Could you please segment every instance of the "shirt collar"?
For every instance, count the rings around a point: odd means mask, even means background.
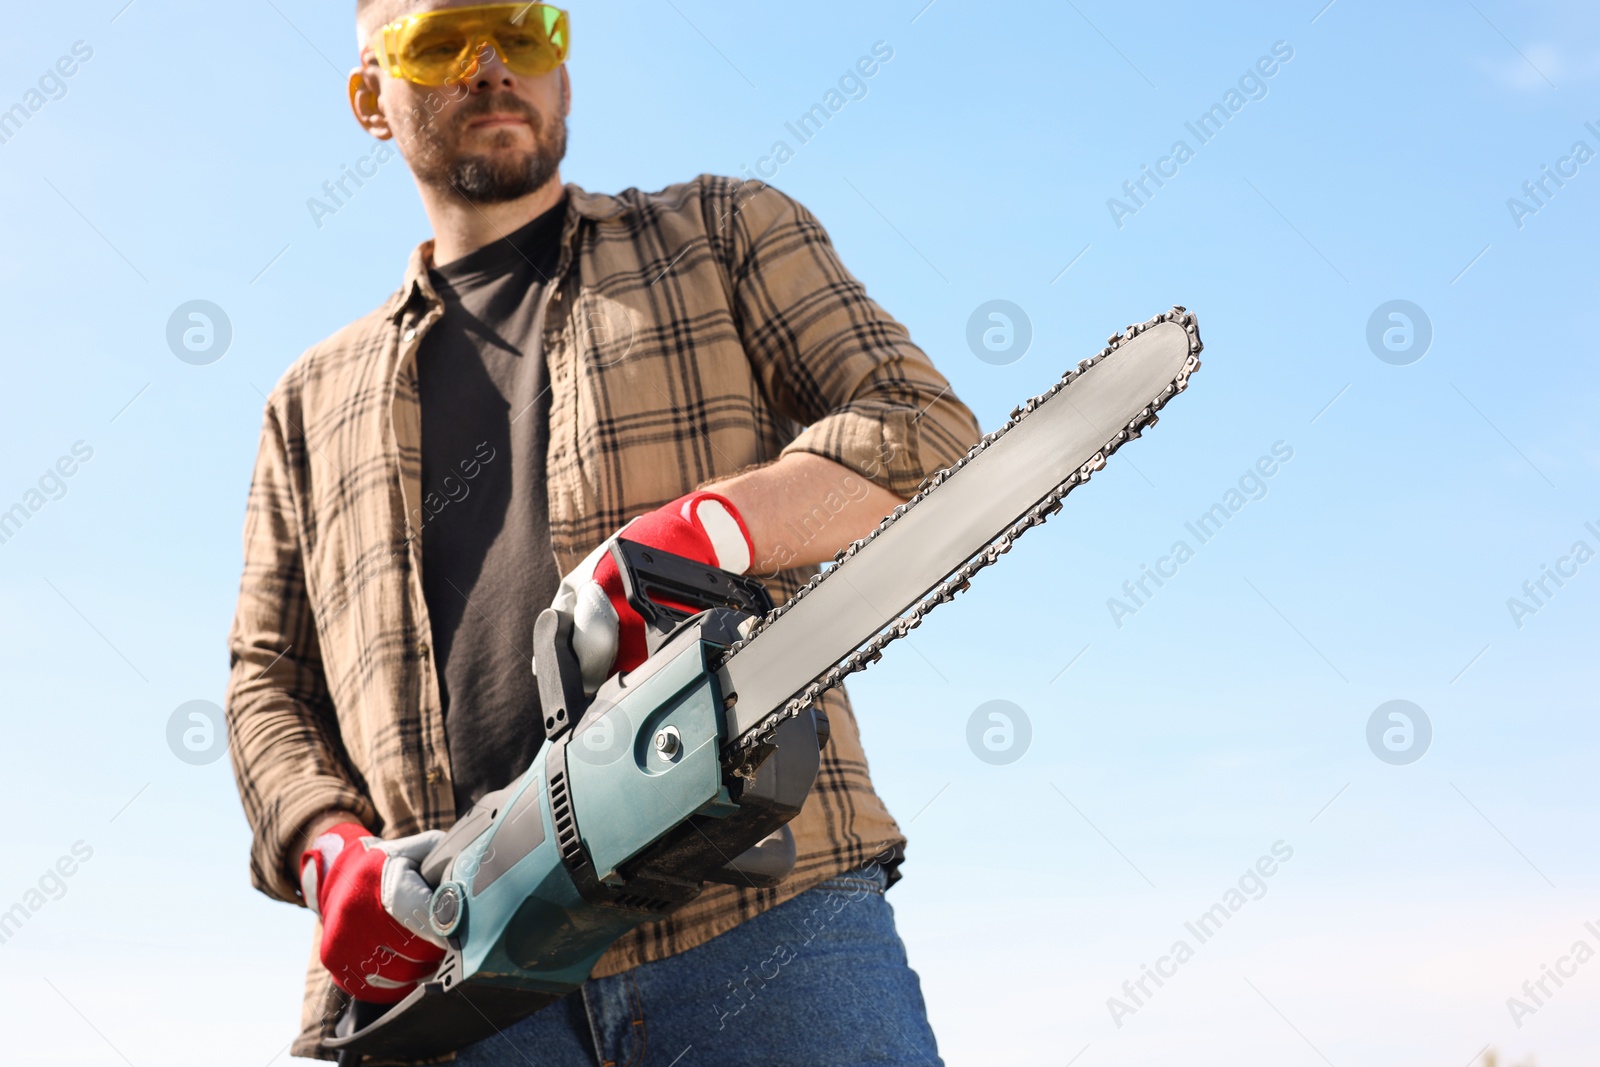
[[[386,309],[386,317],[398,324],[408,306],[420,298],[425,303],[433,303],[439,300],[428,278],[434,244],[431,238],[419,244],[411,253],[401,286],[391,299]],[[591,193],[571,182],[564,187],[567,198],[567,218],[563,226],[563,238],[568,240],[575,229],[574,216],[598,222],[608,221],[628,213],[630,208],[624,201],[605,193]]]

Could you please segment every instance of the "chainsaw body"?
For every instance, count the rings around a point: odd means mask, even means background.
[[[512,784],[481,799],[450,831],[423,863],[422,874],[435,888],[428,921],[450,946],[437,972],[399,1003],[388,1007],[352,1000],[329,1044],[350,1065],[369,1057],[410,1059],[439,1055],[491,1035],[579,987],[608,946],[632,928],[661,919],[699,894],[708,880],[763,888],[779,884],[793,866],[794,844],[785,824],[799,812],[816,776],[828,726],[820,711],[788,721],[774,734],[772,751],[749,778],[734,775],[725,757],[732,700],[714,667],[744,621],[771,609],[759,582],[622,540],[613,547],[631,604],[646,619],[649,658],[635,670],[609,679],[591,699],[585,698],[570,645],[571,619],[547,608],[535,626],[535,655],[547,738],[532,765]]]

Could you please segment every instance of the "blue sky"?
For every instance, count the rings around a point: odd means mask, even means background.
[[[1153,429],[964,595],[851,686],[877,785],[912,838],[905,879],[890,895],[948,1062],[1271,1063],[1470,1064],[1491,1044],[1506,1062],[1574,1063],[1597,1044],[1600,962],[1585,963],[1533,1012],[1514,1019],[1506,1001],[1600,926],[1595,643],[1600,561],[1561,563],[1579,540],[1600,551],[1593,233],[1600,218],[1600,145],[1600,15],[1574,2],[1115,4],[862,3],[828,8],[642,0],[573,7],[575,109],[566,178],[591,189],[654,188],[707,171],[739,175],[787,140],[793,152],[770,180],[814,210],[873,295],[906,324],[989,429],[1119,328],[1181,302],[1200,316],[1205,366]],[[0,413],[0,506],[40,504],[0,548],[0,644],[9,763],[0,802],[12,815],[0,864],[0,909],[47,882],[50,896],[0,951],[8,1054],[37,1065],[284,1063],[298,1008],[310,917],[248,889],[245,828],[226,760],[191,766],[168,748],[168,721],[185,701],[222,699],[244,501],[264,394],[303,349],[385,298],[427,226],[398,159],[319,220],[307,202],[373,150],[342,101],[354,33],[344,5],[297,0],[94,2],[13,11],[0,50],[0,107],[40,105],[0,145],[0,284],[10,332]],[[1279,841],[1293,852],[1251,900],[1130,1015],[1107,1005]],[[1279,442],[1293,456],[1132,615],[1107,606]],[[165,339],[173,310],[194,299],[223,308],[233,335],[223,358],[203,366],[178,360]],[[966,341],[973,310],[998,298],[1022,307],[1033,333],[1027,354],[1003,366],[979,359]],[[1367,720],[1390,699],[1423,708],[1433,739],[1420,760],[1391,766],[1368,749]],[[1031,743],[1015,761],[993,766],[968,749],[968,718],[989,700],[1011,700],[1029,718]],[[1419,307],[1432,329],[1428,351],[1380,360],[1366,339],[1373,312],[1396,299]],[[893,55],[808,143],[785,130],[879,42]],[[1577,570],[1516,619],[1506,604],[1547,566]],[[1122,190],[1145,166],[1171,175],[1132,203]],[[1187,128],[1216,103],[1229,117],[1203,141]]]

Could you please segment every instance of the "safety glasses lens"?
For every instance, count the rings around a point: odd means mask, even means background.
[[[445,22],[428,21],[403,38],[398,58],[402,68],[419,75],[432,76],[447,75],[469,61],[472,42],[469,38],[466,27]]]

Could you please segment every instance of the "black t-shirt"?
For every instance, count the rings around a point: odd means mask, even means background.
[[[429,272],[446,310],[424,337],[418,356],[424,520],[421,533],[423,590],[430,617],[457,807],[463,814],[479,797],[510,782],[530,764],[544,737],[531,665],[533,620],[552,600],[560,580],[551,548],[546,495],[549,389],[540,339],[540,310],[548,279],[556,267],[566,200],[503,239]]]

